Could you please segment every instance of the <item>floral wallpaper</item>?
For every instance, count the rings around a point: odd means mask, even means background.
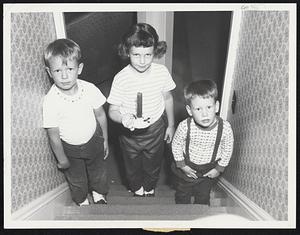
[[[237,101],[235,113],[230,115],[229,120],[232,125],[235,136],[235,147],[231,162],[225,174],[225,178],[249,198],[277,220],[288,220],[288,112],[289,58],[289,13],[284,11],[245,11],[242,16],[242,22],[240,31],[238,48],[232,88],[236,91]]]
[[[42,98],[47,92],[50,87],[50,82],[45,72],[42,57],[44,47],[50,42],[56,39],[56,35],[52,13],[12,13],[11,16],[11,199],[12,203],[11,208],[13,212],[49,191],[55,188],[64,182],[64,177],[56,168],[55,160],[48,143],[48,139],[45,130],[41,127],[42,123]]]

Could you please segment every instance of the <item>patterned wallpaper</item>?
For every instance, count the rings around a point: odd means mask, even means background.
[[[41,128],[42,122],[42,98],[47,92],[50,87],[50,83],[43,66],[42,53],[45,46],[50,42],[56,38],[53,17],[51,13],[12,13],[11,18],[11,177],[12,183],[11,197],[12,203],[11,207],[13,212],[42,195],[58,186],[64,182],[63,175],[57,170],[54,157],[51,152],[45,130]]]
[[[226,171],[225,178],[249,198],[275,218],[279,220],[288,220],[288,106],[289,54],[288,50],[289,30],[289,13],[282,11],[250,11],[243,13],[233,83],[233,87],[237,96],[236,112],[229,118],[235,134],[235,147],[231,163]]]

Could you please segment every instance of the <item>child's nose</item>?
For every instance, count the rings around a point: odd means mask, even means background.
[[[66,70],[62,70],[62,76],[63,78],[67,78],[67,71]]]
[[[208,112],[205,110],[203,110],[202,115],[206,117],[207,115],[208,117]]]
[[[144,56],[141,56],[140,58],[140,62],[142,65],[145,61],[145,60]]]

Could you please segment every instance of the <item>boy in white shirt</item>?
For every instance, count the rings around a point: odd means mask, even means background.
[[[96,86],[86,81],[78,79],[78,75],[82,73],[83,65],[81,62],[81,54],[80,47],[73,41],[69,39],[58,39],[48,45],[44,53],[44,60],[48,74],[53,79],[54,83],[45,97],[43,101],[43,126],[47,131],[51,147],[58,161],[57,167],[62,170],[65,176],[70,188],[72,198],[77,205],[88,205],[89,203],[87,196],[90,190],[95,204],[106,204],[106,195],[108,191],[108,186],[106,164],[105,160],[108,156],[109,151],[108,144],[107,121],[103,105],[107,100]]]

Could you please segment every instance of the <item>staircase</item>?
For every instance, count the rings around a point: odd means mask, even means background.
[[[217,186],[211,192],[211,206],[193,204],[187,205],[175,205],[174,196],[175,191],[166,185],[157,185],[155,197],[133,197],[131,192],[121,185],[116,184],[111,186],[110,191],[107,197],[108,204],[104,205],[92,204],[88,206],[77,206],[70,200],[57,213],[56,220],[188,220],[197,219],[206,216],[232,213],[233,209],[231,206],[227,206],[226,194]]]
[[[122,180],[125,176],[121,174],[123,167],[122,165],[119,169],[117,166],[120,161],[114,152],[115,148],[110,148],[110,152],[111,156],[108,158],[108,162],[111,178],[110,190],[107,196],[108,205],[89,204],[91,205],[78,207],[70,197],[63,207],[57,209],[55,219],[58,220],[192,220],[213,215],[226,216],[232,218],[233,215],[239,215],[239,217],[249,219],[240,209],[230,201],[226,193],[217,185],[212,189],[211,194],[210,206],[192,204],[188,205],[180,204],[175,204],[174,196],[175,190],[168,186],[170,183],[167,176],[168,174],[166,169],[162,168],[161,174],[157,186],[155,193],[155,197],[133,197],[133,193],[129,191],[123,184]],[[91,196],[88,201],[92,202]],[[162,164],[168,166],[171,164]]]

